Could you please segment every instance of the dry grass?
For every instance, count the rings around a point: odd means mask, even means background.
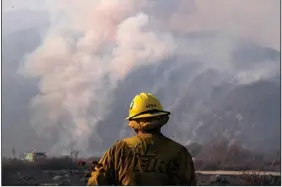
[[[21,160],[13,159],[4,159],[6,158],[2,159],[2,170],[6,172],[12,171],[27,170],[32,170],[36,169],[43,170],[53,170],[72,169],[77,169],[78,167],[76,163],[74,162],[69,158],[52,158],[48,159],[33,163]]]
[[[245,175],[241,176],[241,179],[245,181],[244,183],[247,185],[258,186],[272,185],[277,186],[275,185],[280,186],[281,184],[281,182],[280,177],[268,176],[251,175]]]

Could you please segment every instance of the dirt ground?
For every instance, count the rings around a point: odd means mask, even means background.
[[[62,185],[81,186],[86,185],[87,179],[85,176],[88,171],[80,170],[39,170],[33,169],[35,170],[28,170],[9,172],[2,171],[2,185],[14,186],[37,185]],[[280,177],[270,176],[229,176],[211,175],[207,175],[197,174],[198,185],[259,185],[281,185]]]

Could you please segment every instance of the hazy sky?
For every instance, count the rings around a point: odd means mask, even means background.
[[[2,11],[4,12],[11,11],[16,9],[18,9],[16,10],[25,8],[32,9],[37,9],[43,10],[41,9],[46,9],[46,0],[2,0]]]

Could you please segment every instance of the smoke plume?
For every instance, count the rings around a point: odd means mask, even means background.
[[[40,93],[32,99],[30,108],[32,112],[31,124],[38,134],[50,138],[56,136],[60,139],[50,152],[67,153],[70,147],[77,147],[85,154],[91,152],[88,147],[90,137],[94,138],[97,143],[103,142],[103,138],[99,134],[98,125],[109,113],[115,98],[114,91],[129,73],[142,67],[157,64],[174,57],[181,57],[183,62],[188,58],[201,62],[201,67],[195,74],[202,72],[208,68],[214,68],[232,75],[245,82],[256,80],[257,78],[245,76],[247,70],[242,71],[235,68],[231,61],[231,55],[236,44],[235,40],[231,36],[239,36],[248,38],[258,43],[278,49],[279,39],[279,15],[278,0],[231,0],[227,2],[223,0],[204,1],[182,0],[99,0],[71,1],[58,0],[49,2],[51,14],[51,25],[47,33],[43,38],[42,43],[36,50],[27,56],[24,70],[26,75],[39,78]],[[220,38],[195,40],[186,37],[186,34],[205,31],[219,31],[224,36]],[[272,68],[270,73],[261,71],[266,68],[259,66],[256,70],[259,78],[273,73]],[[158,90],[158,86],[165,85],[165,80],[160,81],[153,89]],[[179,69],[182,65],[174,64]],[[224,37],[227,32],[228,37]],[[176,106],[177,101],[173,101]]]

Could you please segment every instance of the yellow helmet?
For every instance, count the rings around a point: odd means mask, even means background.
[[[132,120],[130,119],[144,118],[158,116],[164,115],[168,115],[171,113],[167,111],[164,111],[162,106],[159,100],[151,94],[142,92],[142,93],[139,94],[135,96],[130,105],[129,112],[129,116],[125,119]]]

